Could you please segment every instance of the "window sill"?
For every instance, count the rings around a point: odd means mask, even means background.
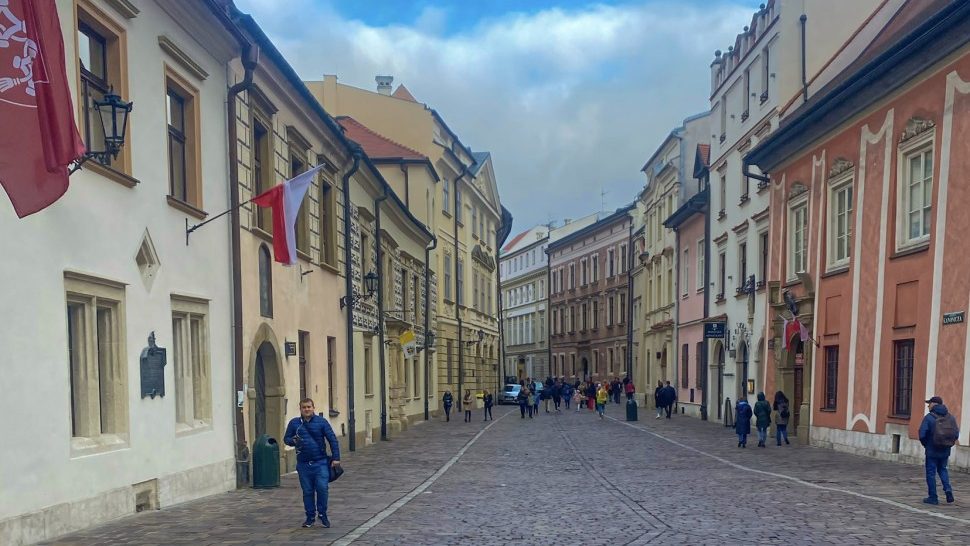
[[[769,186],[769,182],[759,181],[758,185],[757,186],[757,194],[760,194],[759,195],[765,191]]]
[[[739,201],[738,206],[742,206],[749,202],[751,197],[747,193],[741,196]]]
[[[323,269],[337,275],[342,274],[336,266],[326,262],[319,262],[317,265]]]
[[[309,253],[299,249],[297,249],[297,257],[302,260],[308,263],[309,264],[313,264],[313,262],[312,258]]]
[[[825,413],[833,413],[833,414],[837,412],[837,408],[820,408],[819,411]]]
[[[911,420],[911,416],[903,415],[887,415],[887,419],[890,419],[898,421],[902,421],[907,422]]]
[[[717,218],[718,220],[722,220],[727,217],[725,209],[721,209],[718,213]]]
[[[203,221],[208,215],[205,211],[198,208],[191,204],[170,195],[166,196],[167,202],[170,206],[195,218]]]
[[[175,432],[177,437],[189,436],[206,432],[211,432],[213,429],[211,421],[206,421],[200,420],[193,423],[176,422]]]
[[[364,396],[366,400],[367,399],[372,399],[376,396],[373,394],[366,394],[366,392]]]
[[[271,233],[265,231],[261,228],[255,225],[250,228],[251,233],[252,233],[259,238],[271,244],[273,241],[273,237]]]
[[[919,244],[903,248],[890,255],[889,258],[891,260],[908,256],[924,252],[929,250],[930,244],[928,240]]]
[[[449,210],[445,209],[442,209],[441,211],[443,215],[449,218],[453,217]]]
[[[133,188],[140,183],[140,181],[125,173],[108,166],[100,164],[95,159],[84,163],[83,169],[90,171],[129,188]]]
[[[850,270],[850,266],[847,263],[842,265],[834,266],[823,274],[821,276],[822,279],[838,276],[846,273]]]
[[[80,457],[124,449],[129,448],[127,436],[115,434],[105,434],[95,437],[71,437],[71,458]]]

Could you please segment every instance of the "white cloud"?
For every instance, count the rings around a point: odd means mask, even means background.
[[[551,9],[532,14],[513,13],[486,19],[460,33],[443,35],[447,12],[434,8],[424,9],[414,26],[371,27],[359,21],[344,19],[327,6],[302,0],[280,3],[266,0],[236,0],[241,9],[250,11],[302,77],[316,80],[326,73],[336,73],[343,83],[372,89],[375,74],[391,74],[421,101],[433,106],[471,149],[492,151],[502,201],[516,218],[516,230],[552,219],[575,218],[599,209],[601,188],[608,192],[607,209],[631,201],[644,182],[639,169],[672,128],[686,116],[708,109],[709,67],[714,50],[733,43],[734,37],[750,19],[755,7],[720,3],[652,3],[618,6],[593,5],[579,10]]]

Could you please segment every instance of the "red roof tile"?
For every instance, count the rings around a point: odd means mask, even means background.
[[[531,229],[523,232],[517,235],[512,239],[501,249],[505,252],[507,252],[511,249],[524,237],[529,233]]]
[[[698,149],[699,159],[701,160],[701,164],[706,167],[710,166],[710,144],[698,144]]]
[[[402,83],[391,95],[396,98],[413,102],[418,102],[416,99]]]
[[[377,159],[384,158],[426,160],[427,156],[383,136],[375,132],[349,116],[341,116],[336,118],[338,122],[346,130],[346,136],[360,145],[368,156]]]

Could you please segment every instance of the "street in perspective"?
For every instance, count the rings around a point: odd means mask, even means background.
[[[962,235],[969,232],[970,0],[530,0],[525,2],[266,0],[0,0],[0,316],[0,546],[162,544],[970,544],[970,256]]]

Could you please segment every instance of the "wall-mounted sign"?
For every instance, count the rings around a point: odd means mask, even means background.
[[[704,324],[704,337],[707,339],[722,339],[725,337],[726,325],[724,322],[711,322]]]
[[[965,323],[965,312],[951,312],[949,313],[943,313],[943,325]]]
[[[404,331],[399,337],[399,342],[402,348],[405,358],[411,358],[416,355],[416,337],[413,331],[409,329]]]
[[[802,353],[796,353],[794,359],[794,364],[796,367],[800,367],[804,366],[804,354]]]
[[[285,341],[284,343],[285,357],[294,356],[297,354],[297,343],[290,341]]]

